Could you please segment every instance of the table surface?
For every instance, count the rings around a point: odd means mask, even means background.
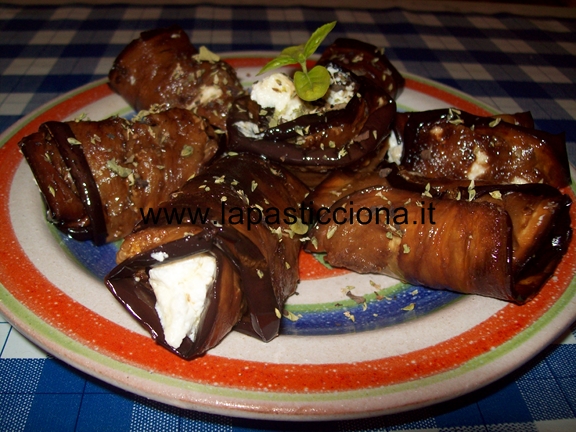
[[[576,21],[572,10],[564,15],[543,7],[538,14],[494,13],[489,8],[467,12],[461,4],[455,11],[421,9],[412,1],[409,8],[394,7],[368,10],[298,7],[107,5],[16,6],[0,3],[0,133],[27,114],[65,92],[106,76],[117,53],[143,30],[177,24],[185,28],[195,45],[205,45],[215,52],[250,50],[278,51],[286,46],[303,42],[314,29],[326,22],[338,20],[333,36],[354,37],[386,48],[387,55],[400,70],[424,76],[465,92],[504,112],[532,111],[537,127],[555,133],[565,131],[570,161],[576,164]],[[367,419],[317,423],[293,423],[237,419],[175,408],[121,391],[79,371],[44,353],[21,336],[7,321],[0,316],[0,430],[143,430],[244,431],[305,430],[372,431],[399,430],[525,431],[536,430],[576,430],[576,342],[574,328],[516,372],[480,390],[454,400],[415,411]]]

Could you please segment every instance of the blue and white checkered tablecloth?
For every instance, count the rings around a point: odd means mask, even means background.
[[[304,41],[321,23],[338,20],[334,35],[358,38],[386,48],[387,55],[400,70],[427,77],[463,91],[505,112],[532,111],[538,128],[553,132],[565,131],[571,162],[576,165],[576,14],[567,8],[565,17],[543,11],[540,15],[469,13],[421,10],[417,8],[347,9],[301,7],[195,6],[80,5],[19,7],[0,3],[0,133],[31,111],[67,91],[106,76],[116,55],[142,31],[177,23],[187,31],[195,45],[205,45],[214,52],[249,50],[277,50]],[[0,316],[0,431],[138,430],[147,431],[370,431],[406,430],[453,431],[576,431],[576,340],[572,331],[516,372],[487,387],[460,398],[420,410],[369,419],[316,423],[282,423],[231,418],[184,410],[153,402],[111,387],[45,354],[24,338]]]

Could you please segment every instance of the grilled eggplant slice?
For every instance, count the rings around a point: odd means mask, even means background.
[[[467,179],[495,184],[514,183],[534,183],[543,182],[559,188],[571,183],[564,133],[556,135],[528,127],[531,121],[525,115],[484,117],[453,109],[442,109],[412,113],[398,113],[395,124],[395,135],[403,149],[400,164],[405,170],[419,173],[422,177],[458,180]]]
[[[208,120],[210,124],[219,129],[225,130],[228,111],[234,98],[240,96],[244,91],[233,68],[213,54],[200,51],[193,45],[185,32],[178,26],[146,31],[124,48],[115,61],[109,73],[109,86],[121,96],[137,111],[146,110],[155,105],[189,109]]]
[[[180,186],[190,177],[198,174],[217,153],[219,146],[219,138],[205,120],[187,110],[175,108],[169,110],[136,117],[132,120],[115,117],[100,121],[90,121],[48,122],[41,125],[38,132],[26,137],[18,144],[33,173],[47,207],[47,218],[60,230],[78,240],[91,240],[97,245],[117,240],[130,233],[141,216],[140,210],[145,212],[168,198],[169,194]]]
[[[290,121],[279,123],[274,119],[273,110],[262,107],[248,96],[236,99],[230,111],[228,127],[228,146],[229,150],[248,152],[261,155],[287,166],[314,172],[325,172],[331,169],[348,166],[359,166],[375,154],[388,135],[396,112],[396,104],[386,93],[363,78],[350,75],[356,86],[353,96],[342,108],[304,114]]]
[[[349,70],[358,76],[362,76],[369,80],[372,84],[380,88],[395,99],[401,94],[405,84],[405,80],[401,74],[386,56],[383,48],[379,48],[371,44],[351,38],[338,38],[324,51],[317,64],[323,64],[333,63]]]
[[[328,263],[336,267],[342,267],[361,273],[376,273],[385,274],[413,284],[471,294],[477,294],[519,303],[523,303],[535,295],[554,270],[567,248],[572,234],[569,210],[571,199],[551,186],[543,184],[464,186],[453,184],[434,187],[412,184],[412,188],[401,189],[389,185],[390,180],[372,177],[370,181],[381,185],[355,187],[348,176],[340,182],[330,178],[327,189],[317,188],[314,194],[320,194],[320,198],[329,196],[330,188],[338,192],[342,191],[341,184],[347,184],[349,194],[332,203],[326,198],[317,200],[315,214],[321,216],[308,234],[314,239],[305,246],[309,252],[323,252]],[[326,210],[319,211],[320,203],[327,203]]]
[[[218,160],[205,172],[192,179],[172,195],[170,200],[159,206],[164,211],[155,221],[139,224],[134,233],[126,238],[118,253],[118,265],[105,279],[110,290],[134,317],[147,329],[158,343],[186,359],[197,357],[218,343],[232,328],[267,342],[278,335],[283,304],[287,298],[295,292],[299,276],[298,263],[302,235],[306,230],[298,219],[299,204],[308,190],[299,180],[283,169],[253,155],[225,156]],[[169,330],[160,318],[158,291],[151,281],[154,270],[177,261],[186,266],[194,266],[193,260],[207,253],[213,261],[215,269],[212,280],[208,285],[195,339],[184,337],[181,343],[168,342],[165,335]],[[179,222],[175,222],[170,215],[185,215]],[[171,281],[165,281],[170,290],[178,290]],[[200,284],[191,279],[188,284]]]

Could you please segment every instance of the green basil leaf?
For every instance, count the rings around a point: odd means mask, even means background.
[[[270,70],[289,65],[295,64],[298,62],[290,56],[285,55],[281,55],[267,63],[256,75],[259,75]]]
[[[322,42],[325,38],[335,26],[337,22],[333,20],[333,22],[325,24],[317,29],[311,36],[305,45],[303,50],[305,58],[310,57],[318,48]]]
[[[299,71],[294,74],[294,82],[298,96],[305,101],[313,101],[323,97],[326,93],[330,85],[330,75],[326,68],[322,66],[316,66],[310,70],[308,74]]]
[[[282,50],[281,55],[282,56],[290,56],[293,60],[294,58],[295,63],[301,63],[305,62],[307,57],[304,54],[304,44],[288,47]]]

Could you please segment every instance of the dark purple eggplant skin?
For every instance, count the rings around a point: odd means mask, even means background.
[[[254,206],[265,208],[297,208],[309,189],[289,172],[257,156],[246,154],[224,156],[213,163],[206,171],[191,179],[159,207],[168,210],[154,221],[141,221],[121,247],[118,256],[119,264],[106,278],[107,287],[159,344],[185,359],[190,359],[201,355],[221,340],[225,333],[233,329],[267,342],[279,334],[282,308],[286,299],[295,292],[299,276],[298,258],[301,247],[300,235],[285,233],[289,226],[282,222],[257,221],[234,223],[228,218],[233,209],[242,209],[243,214],[249,215]],[[224,312],[218,310],[212,313],[209,305],[202,321],[202,328],[196,341],[187,340],[176,350],[165,343],[162,328],[154,308],[155,298],[146,276],[151,266],[160,264],[151,256],[155,252],[165,252],[168,256],[162,263],[198,253],[207,252],[216,256],[219,275],[224,267],[237,276],[227,278],[228,284],[233,278],[239,286],[243,303],[243,310],[237,308]],[[181,214],[183,209],[191,208],[209,209],[209,219],[193,221],[189,215],[177,222],[167,217],[173,210]],[[209,293],[210,305],[231,288],[218,279]],[[223,319],[228,326],[225,330],[220,323]],[[213,337],[216,330],[220,337]]]
[[[96,246],[118,240],[129,234],[140,217],[139,208],[144,210],[154,208],[190,177],[199,173],[219,151],[219,138],[206,121],[190,111],[178,108],[173,108],[159,113],[152,113],[132,121],[117,117],[96,121],[87,120],[63,122],[49,121],[40,125],[37,132],[25,137],[19,142],[19,146],[33,174],[46,206],[46,218],[62,232],[79,241],[92,241]],[[122,175],[113,169],[111,161],[128,172]],[[186,148],[193,149],[185,156],[181,155]]]
[[[225,228],[231,228],[237,231],[258,248],[271,269],[273,293],[281,304],[295,291],[298,278],[298,263],[297,259],[301,243],[297,238],[283,238],[280,242],[277,234],[271,232],[271,229],[289,230],[292,226],[284,222],[269,224],[263,220],[258,223],[237,223],[231,224],[229,219],[231,209],[241,209],[244,216],[256,206],[279,209],[296,208],[310,190],[285,169],[260,157],[249,154],[239,154],[235,156],[225,156],[212,164],[206,171],[192,179],[172,195],[171,199],[162,205],[170,213],[174,210],[190,208],[210,208],[210,216]],[[135,227],[135,232],[145,228],[144,223]],[[282,258],[289,260],[290,269],[286,268]],[[158,225],[170,224],[163,218]],[[221,200],[225,195],[226,201]]]
[[[185,359],[189,360],[200,356],[221,341],[222,337],[230,331],[237,320],[225,324],[218,314],[223,312],[222,302],[228,303],[226,293],[229,288],[222,279],[223,267],[229,264],[237,272],[245,287],[242,291],[247,300],[251,322],[250,330],[258,337],[265,341],[271,340],[278,334],[280,321],[275,312],[279,307],[270,285],[270,273],[266,261],[256,246],[233,229],[218,227],[211,225],[198,235],[188,236],[161,245],[130,258],[120,264],[106,276],[105,282],[109,290],[125,308],[151,335],[156,342],[168,350]],[[160,263],[152,255],[160,252],[166,253],[167,257],[162,264],[200,253],[208,253],[213,255],[217,262],[217,270],[214,283],[207,293],[207,306],[202,315],[196,340],[185,338],[179,347],[175,348],[166,343],[162,326],[155,309],[156,299],[146,280],[146,275],[151,268]],[[218,331],[219,335],[214,336],[215,328],[227,324],[228,328]],[[262,272],[260,277],[256,274],[254,265]],[[238,319],[242,315],[239,309]]]
[[[533,253],[514,267],[514,277],[518,294],[517,302],[522,303],[530,299],[550,276],[568,249],[573,236],[570,208],[572,204],[572,199],[557,188],[543,183],[513,184],[494,184],[479,182],[474,185],[474,200],[488,200],[499,205],[504,205],[504,200],[495,200],[490,197],[490,193],[498,191],[503,198],[508,194],[521,194],[536,200],[540,199],[546,200],[556,207],[553,224],[549,227],[549,231],[535,242],[532,248]],[[470,190],[470,182],[466,180],[452,181],[444,179],[431,179],[412,173],[400,170],[395,164],[381,164],[379,172],[384,173],[381,177],[381,184],[422,194],[426,190],[431,197],[441,199],[460,199],[466,201],[471,199]]]
[[[41,125],[39,133],[33,134],[23,139],[19,144],[21,151],[32,170],[35,177],[38,181],[42,196],[49,210],[47,217],[59,229],[74,238],[81,241],[92,240],[96,246],[106,243],[107,231],[103,206],[97,184],[92,174],[81,145],[72,145],[69,139],[76,138],[69,124],[61,122],[50,121]],[[40,180],[46,178],[59,178],[58,174],[50,163],[44,160],[45,151],[40,150],[51,144],[55,146],[74,183],[75,193],[71,192],[68,200],[64,203],[58,203]],[[79,218],[77,212],[78,202],[80,203],[86,220]],[[52,214],[49,209],[57,209],[58,215]]]
[[[573,200],[562,191],[550,185],[542,183],[514,184],[493,184],[484,182],[472,183],[468,180],[452,180],[424,177],[418,173],[408,172],[394,163],[382,162],[373,173],[353,172],[346,170],[335,170],[316,187],[306,199],[307,205],[317,213],[320,207],[331,208],[338,200],[358,202],[350,196],[376,187],[416,193],[423,200],[429,199],[459,201],[466,203],[470,201],[486,202],[502,208],[509,214],[512,225],[511,231],[513,250],[511,257],[511,274],[514,285],[514,295],[506,300],[522,304],[537,294],[540,288],[553,273],[556,267],[568,249],[573,235],[571,224],[570,209]],[[374,204],[380,204],[380,197]]]
[[[405,85],[405,79],[390,61],[385,54],[384,49],[365,42],[349,38],[338,38],[330,45],[326,49],[316,64],[325,65],[329,63],[334,63],[352,72],[358,76],[363,76],[374,85],[380,88],[395,99],[400,95]]]
[[[568,186],[571,181],[569,165],[564,134],[553,134],[524,126],[530,123],[520,119],[518,122],[509,122],[507,117],[484,117],[453,109],[439,109],[427,111],[397,114],[394,127],[395,136],[403,146],[403,153],[400,164],[405,170],[419,173],[423,177],[440,179],[465,180],[469,169],[478,159],[475,152],[479,150],[488,158],[486,163],[487,169],[474,179],[478,182],[486,182],[496,184],[514,183],[517,177],[528,183],[544,182],[558,188]]]
[[[304,115],[296,119],[272,128],[267,127],[268,121],[261,107],[247,96],[236,99],[229,113],[227,146],[229,150],[246,152],[262,155],[271,160],[287,165],[322,172],[331,169],[358,164],[375,153],[389,135],[396,111],[396,103],[384,92],[362,77],[357,77],[359,87],[357,93],[344,108],[327,112],[321,115],[313,114]],[[243,136],[234,124],[240,121],[254,122],[260,126],[264,135],[260,138],[251,138]]]
[[[207,338],[208,326],[201,325],[207,320],[214,317],[216,312],[212,306],[217,302],[209,302],[196,339],[193,343],[189,338],[185,338],[180,347],[174,348],[166,343],[161,322],[155,310],[156,299],[152,290],[146,285],[145,278],[148,269],[160,263],[151,256],[156,252],[165,252],[169,257],[165,262],[197,253],[209,252],[216,257],[219,271],[221,259],[221,254],[215,252],[213,244],[210,237],[194,237],[186,237],[135,256],[125,261],[113,269],[105,278],[105,283],[112,294],[124,307],[151,335],[154,340],[165,348],[183,358],[190,359],[204,352],[203,346]],[[221,289],[219,273],[217,274],[208,299],[218,296]]]
[[[108,76],[110,88],[121,96],[137,111],[150,109],[153,105],[162,105],[189,109],[208,120],[210,124],[219,129],[225,129],[228,109],[234,98],[245,92],[233,68],[224,61],[204,61],[196,58],[198,51],[182,28],[175,26],[150,30],[141,33],[139,38],[128,44],[116,58]],[[202,91],[207,86],[216,87],[222,92],[220,97],[203,102]]]
[[[312,229],[316,241],[307,243],[305,251],[326,253],[324,260],[331,265],[363,273],[385,274],[411,284],[472,294],[479,294],[507,300],[515,294],[511,285],[511,228],[508,215],[503,209],[491,203],[471,202],[425,198],[419,193],[383,186],[372,186],[352,193],[336,202]],[[361,208],[370,209],[377,213],[382,206],[391,209],[404,208],[408,214],[420,214],[421,206],[434,208],[434,217],[414,223],[398,224],[394,221],[387,222],[386,218],[368,223],[341,223],[331,216],[345,205],[351,214]]]
[[[506,200],[506,196],[510,194],[521,194],[527,197],[527,207],[531,196],[536,201],[541,200],[548,203],[549,207],[555,207],[553,223],[548,227],[548,231],[533,243],[531,249],[533,253],[514,266],[514,278],[518,295],[517,303],[522,303],[533,297],[544,283],[552,274],[566,252],[572,240],[573,231],[571,225],[570,208],[572,204],[572,199],[554,187],[543,183],[493,185],[487,184],[474,187],[474,200],[479,201],[488,200],[502,205],[510,214],[513,210],[501,202]],[[470,190],[465,186],[459,186],[458,190],[462,199],[466,200],[470,199]],[[489,195],[497,190],[504,200],[493,200]],[[439,195],[447,197],[453,195],[453,191],[444,190]]]

